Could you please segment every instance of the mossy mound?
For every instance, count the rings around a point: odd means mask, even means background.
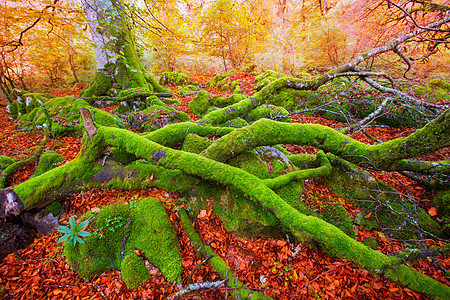
[[[191,112],[198,116],[202,116],[206,113],[216,110],[218,108],[223,108],[227,106],[232,105],[241,101],[247,98],[247,96],[240,94],[233,94],[227,97],[223,96],[215,96],[206,91],[202,90],[196,96],[196,97],[189,102],[189,108]]]
[[[447,82],[441,79],[434,79],[430,80],[426,86],[413,86],[413,91],[416,95],[427,99],[433,101],[448,101],[450,98],[450,83]]]
[[[262,88],[266,86],[270,83],[279,78],[286,77],[286,75],[282,73],[271,70],[268,70],[263,73],[255,77],[256,89],[257,90],[261,90]]]
[[[145,132],[154,131],[163,127],[169,124],[180,122],[185,122],[190,120],[188,115],[182,111],[178,111],[173,109],[166,106],[158,105],[153,105],[139,112],[128,113],[127,118],[132,127],[140,132]]]
[[[62,162],[65,160],[65,157],[54,151],[50,150],[43,153],[40,158],[39,163],[32,177],[36,177],[56,167]]]
[[[215,88],[219,91],[226,91],[230,90],[234,93],[239,93],[240,91],[239,82],[236,80],[232,81],[229,77],[237,72],[233,69],[229,71],[215,75],[215,77],[206,83],[206,86],[210,88]]]
[[[16,117],[18,121],[22,121],[17,126],[24,128],[42,129],[46,127],[51,135],[57,138],[81,132],[80,119],[80,108],[86,108],[90,109],[97,124],[105,126],[120,127],[124,127],[119,118],[108,113],[102,110],[91,107],[87,102],[81,99],[74,100],[73,96],[45,98],[42,94],[28,94],[25,101],[18,99],[11,104],[9,108],[10,112],[10,117]],[[25,113],[20,113],[19,108]]]
[[[184,73],[178,72],[164,72],[160,78],[159,82],[161,85],[165,85],[182,86],[189,84],[190,80],[188,76]]]
[[[281,107],[273,105],[266,105],[264,104],[251,111],[246,117],[245,119],[249,122],[253,122],[258,120],[262,118],[265,118],[275,120],[281,120],[286,121],[288,120],[289,112],[283,107]]]
[[[194,85],[188,85],[184,87],[178,87],[178,89],[177,93],[181,95],[188,95],[193,94],[199,91],[199,87],[198,87]]]
[[[432,88],[438,88],[448,91],[446,92],[450,92],[450,83],[445,81],[441,79],[433,79],[429,81],[428,86]]]
[[[210,145],[212,144],[212,141],[205,137],[202,137],[195,134],[188,134],[183,144],[182,149],[184,151],[190,152],[199,154],[200,153],[204,150]]]
[[[143,251],[148,260],[159,269],[169,282],[179,282],[182,271],[181,256],[175,231],[161,202],[154,198],[148,198],[126,205],[111,205],[103,207],[98,213],[87,213],[83,219],[90,219],[91,223],[87,230],[93,231],[92,236],[84,238],[85,243],[78,243],[74,248],[69,244],[65,244],[65,254],[71,267],[77,272],[80,277],[90,279],[99,274],[115,268],[122,271],[122,277],[127,286],[132,289],[136,288],[149,279],[149,273],[141,259],[136,255],[135,250]]]
[[[196,96],[195,98],[190,101],[188,106],[191,112],[196,115],[199,116],[203,115],[207,111],[210,106],[209,100],[210,101],[211,96],[209,92],[205,91],[200,91]]]
[[[303,106],[305,102],[309,101],[314,104],[318,101],[319,97],[318,93],[309,91],[302,90],[282,89],[276,93],[271,101],[273,105],[279,106],[291,111],[295,109],[299,106]]]
[[[240,128],[242,128],[248,126],[249,124],[247,121],[239,117],[237,118],[236,118],[229,120],[222,124],[218,125],[220,127]]]

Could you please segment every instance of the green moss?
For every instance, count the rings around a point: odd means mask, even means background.
[[[164,72],[160,78],[159,83],[162,85],[174,85],[178,86],[179,85],[183,86],[188,84],[190,82],[189,78],[186,74],[178,72]]]
[[[192,134],[188,134],[183,144],[182,149],[184,151],[195,153],[199,154],[200,153],[204,150],[211,144],[212,144],[212,141],[207,138],[198,136],[199,135]]]
[[[173,98],[166,98],[162,101],[167,105],[173,105],[177,106],[181,104],[181,101],[179,99]]]
[[[245,120],[244,119],[237,117],[239,118],[231,119],[233,120],[229,120],[224,124],[219,126],[225,126],[229,128],[242,128],[247,126],[250,124]]]
[[[366,239],[363,241],[363,245],[364,244],[368,247],[372,249],[376,248],[377,246],[378,248],[378,244],[377,240],[373,237],[370,237]]]
[[[339,203],[333,205],[329,205],[321,210],[319,214],[319,218],[320,218],[340,229],[349,236],[354,238],[355,236],[353,221],[349,215],[349,212],[345,209],[343,205]]]
[[[441,227],[443,227],[443,231],[447,236],[450,235],[450,191],[448,190],[442,192],[435,197],[432,202],[435,206],[437,210],[437,215],[441,220]]]
[[[414,94],[423,98],[426,98],[431,101],[448,101],[449,98],[450,100],[450,90],[448,89],[445,81],[436,80],[434,81],[430,81],[429,85],[427,86],[413,86],[413,90]]]
[[[268,70],[263,73],[255,77],[256,89],[259,90],[266,86],[275,80],[279,78],[285,77],[286,75],[282,73],[277,72],[272,70]]]
[[[58,201],[55,201],[51,203],[45,208],[45,210],[44,214],[46,215],[51,214],[56,217],[61,213],[63,207],[62,203]]]
[[[147,198],[138,202],[134,202],[128,205],[112,205],[103,207],[91,224],[91,230],[95,230],[93,235],[85,239],[85,244],[77,244],[74,248],[69,245],[65,245],[65,254],[71,266],[81,277],[90,278],[115,267],[122,271],[123,278],[128,287],[132,289],[136,288],[148,279],[148,271],[140,258],[135,254],[135,250],[143,251],[146,257],[159,269],[169,282],[180,282],[180,276],[182,272],[181,257],[175,232],[162,204],[157,199]]]
[[[35,177],[40,175],[52,169],[57,167],[59,164],[65,160],[65,157],[61,155],[54,151],[49,150],[43,153],[40,158],[39,163],[32,177]]]
[[[274,105],[266,105],[264,104],[259,106],[248,114],[246,118],[247,121],[252,122],[258,120],[262,118],[288,120],[287,115],[288,117],[289,113],[285,108],[276,106]]]
[[[9,114],[12,119],[16,119],[18,116],[19,111],[18,106],[17,100],[7,106],[6,110]]]
[[[447,82],[441,79],[433,79],[429,81],[428,84],[429,87],[434,89],[438,88],[448,91],[446,92],[450,92],[450,83]]]
[[[125,149],[121,148],[113,147],[115,148],[110,149],[110,153],[113,158],[118,162],[124,165],[127,165],[136,160],[137,160],[137,157],[135,155],[128,153]]]
[[[2,155],[0,155],[0,172],[7,168],[10,165],[14,163],[14,160],[6,156]]]
[[[221,108],[237,103],[247,98],[245,95],[239,94],[234,94],[227,97],[221,96],[215,96],[210,99],[210,105]]]
[[[80,93],[80,97],[83,98],[95,96],[100,96],[105,95],[112,85],[112,79],[108,76],[100,72],[97,72],[95,76],[94,82],[90,85],[84,90]]]
[[[227,90],[229,89],[229,85],[227,84],[231,81],[228,77],[232,75],[237,71],[233,69],[229,71],[215,75],[213,79],[212,79],[206,83],[206,86],[211,88],[214,87],[218,90]],[[226,88],[223,86],[228,85]]]
[[[203,115],[208,109],[210,106],[209,99],[210,101],[210,96],[209,92],[205,91],[200,91],[196,96],[196,97],[189,102],[189,110],[196,115],[199,116]]]
[[[199,91],[199,88],[196,86],[192,85],[188,85],[182,88],[180,87],[178,90],[178,94],[183,95],[189,95],[195,93]]]
[[[122,262],[121,267],[122,278],[124,282],[128,288],[133,290],[137,288],[148,280],[150,276],[149,273],[142,260],[135,252],[131,252],[125,256]]]

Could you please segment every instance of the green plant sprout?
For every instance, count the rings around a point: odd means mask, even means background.
[[[57,243],[64,242],[65,244],[68,243],[72,245],[74,248],[77,242],[81,243],[85,243],[84,242],[81,237],[87,237],[92,235],[90,232],[82,230],[85,227],[89,224],[89,220],[86,220],[77,224],[73,215],[69,219],[69,223],[71,227],[71,228],[62,225],[57,228],[58,231],[64,234],[66,234],[58,239]]]

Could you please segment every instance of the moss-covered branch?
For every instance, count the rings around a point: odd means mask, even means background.
[[[450,145],[450,110],[446,110],[443,114],[409,136],[392,140],[381,144],[373,145],[366,145],[340,133],[329,127],[315,124],[298,124],[284,123],[263,119],[257,121],[251,125],[234,131],[211,144],[203,153],[204,156],[217,161],[225,161],[241,153],[259,146],[281,144],[295,144],[312,146],[339,156],[345,155],[349,161],[360,163],[386,170],[396,170],[398,162],[403,159],[418,157]]]
[[[322,150],[317,153],[317,159],[320,163],[320,167],[312,169],[300,170],[295,171],[284,174],[272,179],[264,179],[263,181],[266,186],[272,189],[275,189],[285,185],[294,180],[301,180],[323,176],[326,176],[330,174],[332,169],[330,162],[326,155]]]
[[[185,122],[181,123],[177,123],[166,126],[158,130],[151,132],[145,133],[140,136],[142,136],[159,144],[169,147],[173,146],[184,141],[188,134],[194,134],[204,137],[223,136],[233,131],[235,128],[225,127],[203,126],[197,123],[191,122]]]
[[[190,220],[188,215],[184,209],[180,209],[179,213],[182,224],[188,236],[197,255],[197,256],[205,258],[211,257],[208,261],[219,274],[222,279],[227,279],[227,285],[230,289],[232,295],[234,299],[273,299],[259,292],[250,290],[235,277],[225,261],[203,242],[196,232]]]
[[[38,161],[39,157],[42,153],[48,140],[48,136],[46,135],[34,152],[34,154],[30,157],[29,158],[22,161],[19,161],[12,163],[7,167],[0,173],[0,188],[4,188],[6,183],[6,180],[15,173],[22,167],[32,164]]]
[[[398,161],[398,171],[407,171],[427,173],[431,173],[450,174],[450,160],[435,161],[431,162],[430,161],[414,160],[405,160],[407,159]]]

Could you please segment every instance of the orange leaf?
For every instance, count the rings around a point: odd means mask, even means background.
[[[435,216],[437,215],[437,211],[435,207],[431,207],[428,211],[429,215],[431,216]]]
[[[201,210],[199,214],[198,213],[198,218],[200,218],[200,219],[205,217],[207,214],[206,210]]]
[[[62,293],[62,290],[58,289],[54,289],[56,290],[53,290],[53,294],[56,295],[58,295]]]
[[[287,241],[282,240],[278,240],[276,244],[278,245],[276,246],[282,247],[286,245],[287,243]]]

